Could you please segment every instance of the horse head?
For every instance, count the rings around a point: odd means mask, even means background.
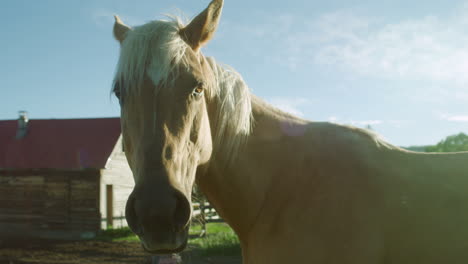
[[[214,34],[220,17],[223,0],[213,0],[205,10],[185,26],[175,18],[169,21],[154,21],[144,25],[132,28],[126,25],[116,16],[114,27],[114,36],[120,42],[121,52],[114,82],[114,93],[118,97],[121,107],[121,124],[126,157],[133,173],[135,186],[126,204],[126,218],[130,228],[138,235],[146,251],[157,254],[164,254],[182,251],[186,246],[191,215],[191,193],[197,169],[208,162],[212,154],[212,137],[206,102],[209,98],[215,85],[215,76],[208,60],[201,54],[200,49]]]

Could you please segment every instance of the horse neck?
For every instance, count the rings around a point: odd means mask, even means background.
[[[252,96],[252,112],[254,123],[252,134],[248,135],[235,157],[225,157],[231,151],[220,149],[214,152],[210,162],[197,176],[198,185],[224,220],[231,225],[242,241],[247,239],[251,230],[255,225],[273,180],[274,174],[269,171],[268,164],[278,158],[275,153],[265,153],[263,146],[267,144],[275,144],[282,141],[284,130],[284,124],[290,124],[304,125],[305,121],[284,113],[268,105],[258,98]],[[210,116],[215,116],[216,107],[211,106],[208,111]],[[215,149],[220,146],[214,146]]]

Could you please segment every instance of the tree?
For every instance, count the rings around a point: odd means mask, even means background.
[[[468,151],[468,135],[467,135],[463,133],[459,133],[459,134],[446,137],[446,138],[435,145],[426,147],[425,152],[451,152]]]

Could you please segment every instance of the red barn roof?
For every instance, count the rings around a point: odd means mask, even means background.
[[[75,169],[94,168],[99,169],[104,167],[121,133],[119,118],[100,118],[98,119],[63,119],[41,120],[29,120],[27,127],[27,134],[23,138],[17,139],[18,121],[14,120],[0,121],[0,169],[41,169],[45,168],[58,169]]]

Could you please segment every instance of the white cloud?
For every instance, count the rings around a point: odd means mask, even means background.
[[[404,127],[404,126],[409,124],[411,122],[408,120],[389,120],[387,123],[396,128],[400,128]]]
[[[361,126],[379,125],[383,123],[383,121],[381,120],[350,120],[348,123],[352,125]]]
[[[442,114],[438,117],[443,120],[453,122],[468,122],[468,115],[450,115]]]
[[[338,123],[338,117],[334,116],[330,116],[328,119],[329,122],[332,123]]]
[[[357,75],[395,80],[438,81],[459,85],[468,84],[468,5],[454,10],[451,14],[442,16],[430,15],[413,19],[394,21],[386,21],[382,18],[377,18],[370,15],[361,14],[351,11],[337,11],[316,17],[303,17],[284,14],[278,16],[269,14],[262,19],[263,24],[247,25],[237,23],[230,23],[236,34],[249,35],[248,39],[255,38],[255,43],[267,43],[276,52],[270,55],[274,61],[286,65],[292,70],[301,67],[313,65],[328,65]],[[255,50],[251,45],[247,45],[249,49]]]
[[[340,119],[339,117],[335,116],[330,116],[328,119],[328,121],[332,123],[345,124],[356,126],[365,126],[380,125],[385,123],[385,121],[381,120],[364,120],[344,119]]]
[[[468,13],[466,11],[456,16],[445,18],[441,18],[434,16],[428,16],[423,18],[392,23],[381,23],[376,19],[361,17],[348,13],[338,12],[322,16],[315,24],[316,34],[312,41],[319,44],[317,51],[314,55],[314,61],[319,64],[327,64],[340,67],[345,70],[360,74],[374,77],[395,79],[412,80],[447,81],[462,84],[468,83],[468,24],[466,20]]]
[[[304,113],[302,112],[301,107],[305,106],[309,102],[307,99],[301,98],[292,98],[278,97],[268,98],[267,100],[269,103],[278,108],[281,110],[300,117],[304,117]]]

